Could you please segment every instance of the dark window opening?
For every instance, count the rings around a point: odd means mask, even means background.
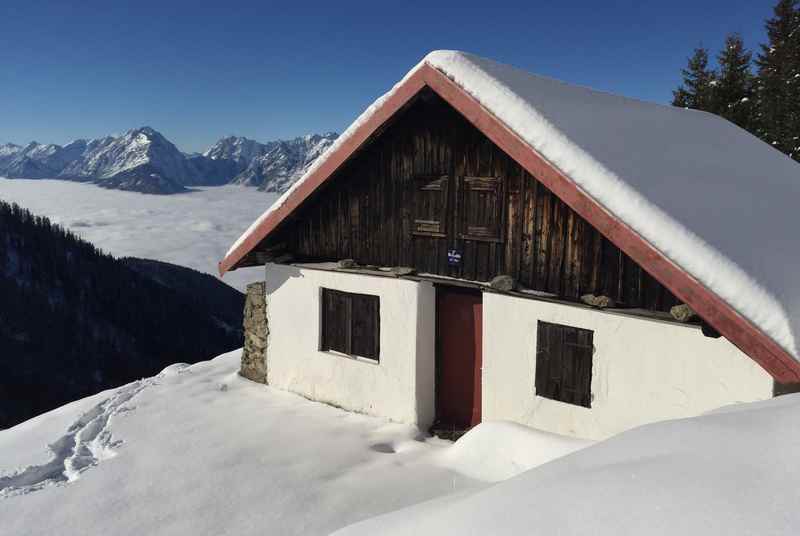
[[[330,350],[353,356],[362,357],[379,361],[379,347],[380,325],[379,297],[375,296],[345,292],[323,288],[321,299],[321,326],[320,349],[324,351]]]
[[[535,381],[536,395],[570,404],[591,407],[591,389],[593,342],[593,331],[584,329],[539,321],[537,331],[537,347]]]

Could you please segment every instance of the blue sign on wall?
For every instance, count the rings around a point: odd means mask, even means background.
[[[447,254],[448,258],[448,264],[451,266],[455,266],[460,265],[462,256],[460,251],[454,249],[448,250]]]

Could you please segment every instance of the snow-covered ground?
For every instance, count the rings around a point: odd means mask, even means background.
[[[95,185],[57,180],[0,179],[0,199],[17,203],[36,214],[43,215],[64,226],[107,252],[117,256],[135,256],[170,262],[217,275],[217,264],[233,241],[276,199],[276,195],[237,185],[193,188],[193,192],[166,196],[151,195],[100,188]],[[227,273],[223,281],[242,290],[247,283],[263,278],[260,268],[249,268]]]
[[[502,534],[619,536],[626,535],[695,535],[699,536],[766,535],[794,536],[800,532],[800,393],[760,402],[730,406],[700,417],[665,422],[640,427],[477,492],[457,497],[442,498],[367,520],[336,533],[337,536]]]
[[[0,433],[0,535],[98,535],[325,534],[364,519],[438,497],[460,497],[582,447],[589,443],[541,433],[509,423],[486,423],[455,443],[424,437],[416,428],[347,412],[242,379],[238,375],[239,351],[197,365],[173,365],[158,375],[72,403]]]
[[[83,399],[0,432],[0,535],[72,535],[340,534],[345,535],[543,534],[596,535],[795,535],[800,524],[800,425],[800,394],[723,408],[705,416],[646,425],[596,444],[545,434],[512,423],[484,422],[454,444],[425,436],[413,427],[348,412],[244,380],[236,374],[240,355],[239,350],[196,365],[172,365],[159,375]]]

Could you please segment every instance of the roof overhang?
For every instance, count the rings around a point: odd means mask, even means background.
[[[446,101],[492,141],[541,182],[680,299],[691,307],[708,323],[779,381],[785,383],[800,382],[800,364],[784,349],[722,299],[670,260],[635,231],[582,190],[577,184],[523,140],[472,96],[441,72],[427,63],[423,63],[400,83],[367,120],[360,124],[346,140],[331,149],[320,166],[313,169],[289,194],[278,207],[270,212],[219,264],[220,276],[235,267],[310,195],[326,181],[374,134],[421,90],[427,86]]]

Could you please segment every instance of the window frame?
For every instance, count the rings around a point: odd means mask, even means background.
[[[536,396],[580,407],[591,408],[593,400],[592,385],[594,358],[594,330],[539,320],[537,324],[536,351],[536,362],[534,374],[534,392]]]
[[[376,295],[349,292],[320,286],[320,295],[319,306],[320,316],[318,346],[319,351],[341,355],[361,360],[362,359],[376,364],[380,363],[380,297]],[[331,324],[331,319],[327,317],[330,300],[342,300],[339,305],[342,310],[338,314],[342,316],[333,320],[341,324],[332,329],[339,329],[343,335],[343,340],[331,340],[327,337]],[[370,338],[353,334],[359,323],[354,315],[354,309],[357,315],[361,311],[374,316],[367,320],[362,319],[360,324],[372,327],[373,332]],[[365,340],[370,340],[372,344],[372,353],[356,347]],[[353,306],[360,301],[361,305]]]

